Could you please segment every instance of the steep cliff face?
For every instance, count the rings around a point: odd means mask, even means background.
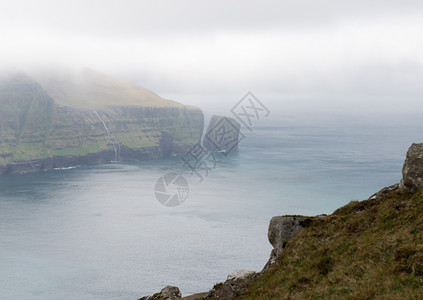
[[[230,152],[238,149],[238,144],[240,140],[240,123],[233,119],[228,117],[213,115],[206,130],[205,135],[203,141],[203,146],[207,149],[211,151],[215,151]]]
[[[173,154],[183,154],[200,139],[203,128],[203,114],[200,109],[164,99],[145,89],[92,71],[84,71],[83,76],[72,76],[67,82],[64,76],[40,76],[41,80],[22,73],[3,76],[0,81],[0,174],[34,171],[78,165],[96,164],[112,161],[137,160],[164,157]]]

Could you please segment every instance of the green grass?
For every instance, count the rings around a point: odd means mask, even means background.
[[[91,153],[96,153],[105,150],[110,150],[112,149],[112,145],[107,145],[106,143],[98,142],[94,142],[92,143],[79,145],[78,147],[70,147],[58,149],[54,149],[48,150],[48,155],[46,156],[72,156],[83,155]]]
[[[133,131],[135,132],[131,132],[119,133],[113,134],[114,138],[115,136],[119,142],[121,146],[125,146],[129,148],[136,149],[147,147],[159,146],[159,140],[157,137],[153,136],[154,132],[149,133],[152,135],[147,134],[143,136],[141,131]]]
[[[423,292],[423,192],[412,195],[402,192],[394,192],[381,199],[369,201],[353,202],[339,209],[323,223],[316,223],[301,232],[288,242],[277,266],[266,271],[239,299],[421,299]]]

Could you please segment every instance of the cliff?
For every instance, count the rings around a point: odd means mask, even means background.
[[[29,75],[24,73],[11,73],[0,77],[0,174],[28,172],[73,166],[103,163],[113,161],[137,160],[164,157],[173,154],[183,154],[200,140],[203,129],[204,116],[201,110],[195,107],[183,105],[174,101],[163,99],[152,92],[136,85],[90,70],[75,73],[60,71],[53,71]]]

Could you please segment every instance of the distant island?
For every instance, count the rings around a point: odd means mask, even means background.
[[[199,108],[164,99],[151,91],[135,84],[118,79],[90,69],[86,69],[76,72],[60,69],[51,69],[32,73],[12,72],[0,75],[0,174],[30,172],[81,165],[87,165],[118,161],[140,160],[185,154],[190,148],[200,141],[204,125],[204,114]]]

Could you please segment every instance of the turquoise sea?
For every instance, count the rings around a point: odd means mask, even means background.
[[[394,115],[285,115],[281,114],[257,123],[251,132],[244,131],[246,139],[241,142],[237,152],[221,159],[202,182],[184,166],[182,160],[177,157],[133,163],[113,163],[104,165],[0,177],[0,299],[134,299],[158,291],[167,284],[179,286],[184,295],[210,289],[214,283],[223,281],[230,272],[237,269],[261,270],[268,258],[272,247],[267,240],[267,227],[271,216],[286,214],[314,215],[331,212],[352,200],[363,200],[384,186],[399,182],[406,152],[411,142],[423,142],[423,121],[418,114]],[[155,198],[154,189],[157,178],[169,172],[181,173],[189,183],[189,196],[181,206],[170,208],[161,205]]]

